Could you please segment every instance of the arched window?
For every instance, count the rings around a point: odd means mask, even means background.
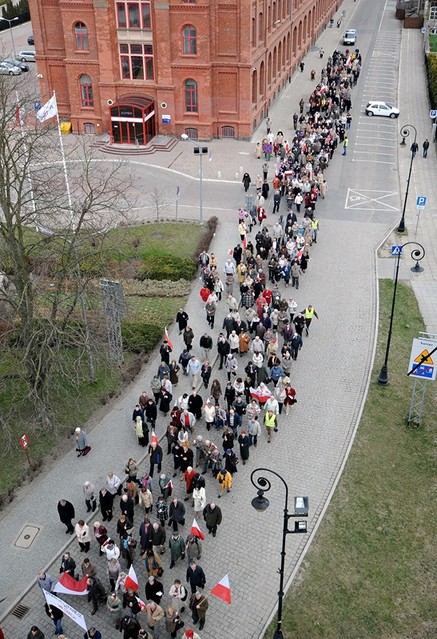
[[[196,28],[192,25],[186,25],[183,29],[183,54],[189,54],[193,55],[197,54],[197,39]]]
[[[76,22],[74,26],[74,31],[76,47],[76,50],[89,50],[88,33],[87,26],[82,22]]]
[[[252,35],[251,33],[252,41],[251,43],[253,48],[256,46],[256,21],[255,17],[252,17]]]
[[[221,137],[224,138],[235,138],[235,128],[231,126],[223,126],[221,129]]]
[[[94,107],[93,91],[92,80],[88,75],[81,75],[80,78],[80,82],[81,102],[83,107]]]
[[[185,94],[185,111],[187,112],[198,113],[198,97],[197,82],[191,79],[187,79],[184,84]]]
[[[264,25],[263,14],[261,11],[258,16],[258,36],[260,41],[264,41]]]
[[[198,140],[198,129],[196,128],[186,128],[185,131],[186,135],[188,135],[189,139],[196,140]]]

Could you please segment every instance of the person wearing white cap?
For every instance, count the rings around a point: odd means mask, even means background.
[[[77,456],[79,457],[83,455],[84,451],[88,446],[87,437],[86,433],[79,427],[75,429],[75,436],[76,450],[78,454]]]

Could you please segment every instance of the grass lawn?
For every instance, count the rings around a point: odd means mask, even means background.
[[[1,460],[0,467],[0,503],[3,495],[15,487],[26,472],[25,456],[18,443],[23,432],[29,433],[32,462],[38,462],[65,443],[73,428],[84,423],[101,404],[101,400],[114,392],[122,383],[123,371],[104,360],[96,357],[97,379],[95,385],[88,382],[86,361],[82,361],[82,368],[78,372],[72,363],[70,374],[65,374],[58,384],[58,395],[54,397],[55,421],[58,426],[57,438],[52,432],[43,431],[34,432],[32,425],[32,412],[25,400],[23,388],[18,378],[2,378],[0,386],[0,415],[13,415],[0,433]],[[162,281],[141,283],[130,271],[132,262],[152,256],[164,257],[167,262],[172,263],[172,256],[192,260],[206,228],[196,224],[144,224],[137,227],[121,227],[110,231],[104,259],[108,272],[105,276],[120,278],[124,281],[127,313],[126,322],[154,327],[155,338],[173,321],[179,308],[185,305],[190,285],[188,280],[174,282]],[[92,321],[94,311],[101,311],[102,301],[99,282],[96,278],[93,290],[85,301]],[[50,280],[47,276],[47,288],[42,290],[36,304],[40,317],[47,316],[51,305]],[[0,376],[16,374],[16,361],[6,353],[0,360]],[[37,247],[33,255],[44,260],[44,247]],[[131,353],[125,353],[126,367],[132,362],[135,356]],[[65,369],[69,371],[69,357],[75,353],[65,354]],[[36,236],[34,231],[29,230],[29,243],[34,243]],[[65,292],[65,302],[72,293]],[[80,321],[80,309],[75,315]]]
[[[430,51],[434,53],[437,53],[437,35],[433,34],[429,34],[429,39]]]
[[[437,501],[436,478],[436,425],[437,403],[435,385],[429,381],[424,424],[418,429],[408,428],[406,424],[413,381],[406,377],[412,340],[424,327],[415,297],[409,287],[399,284],[389,364],[390,384],[384,388],[375,383],[384,357],[393,282],[385,280],[380,283],[380,324],[377,355],[368,397],[358,432],[346,467],[328,511],[285,603],[283,628],[286,639],[378,639],[437,638],[437,609],[435,596],[437,583],[436,523]],[[273,636],[273,625],[266,636]]]

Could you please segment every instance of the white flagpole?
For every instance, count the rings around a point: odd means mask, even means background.
[[[70,212],[70,219],[73,231],[75,231],[75,227],[74,214],[68,175],[65,155],[63,142],[61,130],[60,125],[59,113],[57,105],[56,94],[53,90],[53,96],[55,97],[56,107],[56,112],[57,126],[59,138],[62,160],[64,176],[66,187],[67,192],[68,204]]]

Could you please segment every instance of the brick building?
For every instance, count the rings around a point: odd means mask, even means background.
[[[42,100],[47,100],[55,89],[61,117],[71,121],[74,132],[101,133],[108,131],[116,142],[145,144],[157,133],[178,136],[185,132],[192,138],[232,137],[249,138],[271,103],[279,94],[303,56],[338,6],[337,0],[29,0],[36,48]]]

